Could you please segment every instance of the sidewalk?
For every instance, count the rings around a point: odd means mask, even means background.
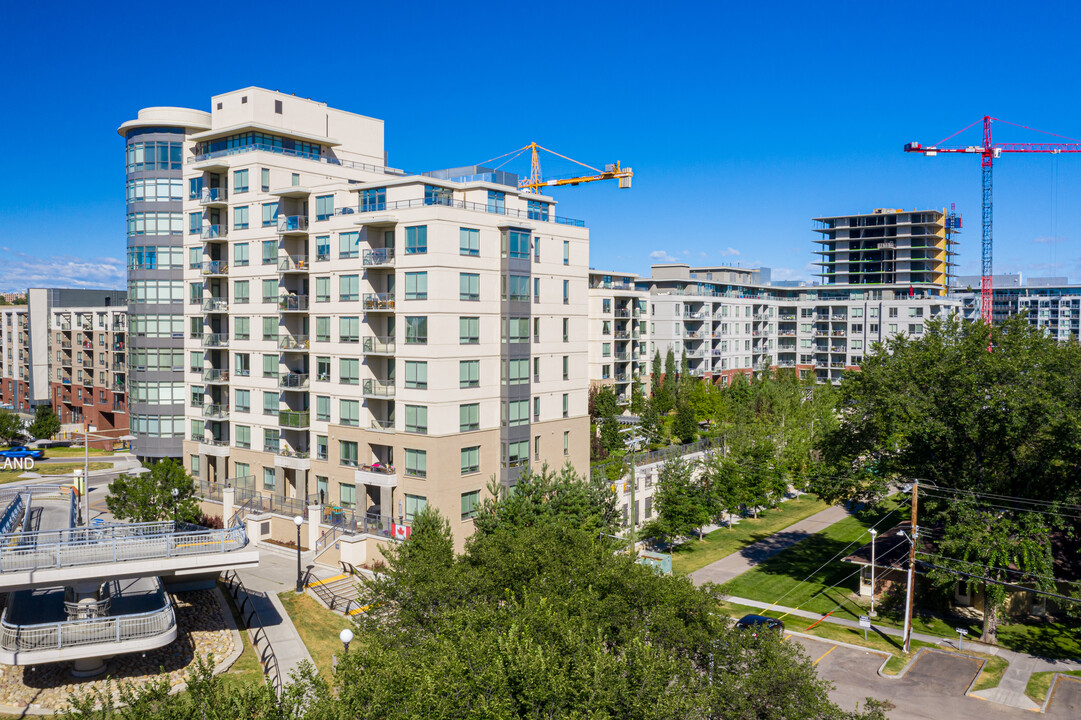
[[[695,585],[701,585],[707,582],[721,584],[730,580],[802,540],[849,516],[850,512],[844,506],[833,506],[791,525],[770,537],[751,544],[742,549],[693,572],[689,576]]]

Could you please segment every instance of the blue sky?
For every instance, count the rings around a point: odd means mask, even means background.
[[[1073,137],[1081,137],[1076,52],[1077,3],[1045,3],[1033,14],[1007,3],[784,3],[757,4],[557,3],[285,3],[185,5],[117,2],[105,5],[13,3],[5,16],[2,131],[7,140],[0,182],[0,240],[6,267],[0,289],[62,284],[123,285],[124,221],[122,141],[114,129],[146,105],[175,105],[209,109],[210,95],[250,85],[279,89],[384,120],[392,165],[418,171],[480,162],[534,141],[593,165],[620,160],[636,170],[633,190],[598,183],[554,191],[562,215],[585,219],[591,230],[591,266],[647,274],[652,259],[773,266],[775,278],[809,278],[812,244],[811,217],[884,207],[925,208],[955,204],[965,218],[960,272],[979,273],[980,169],[976,157],[905,155],[905,141],[933,143],[986,114]],[[995,164],[995,272],[1068,275],[1081,282],[1081,155],[1011,155]],[[1022,130],[997,125],[995,138],[1006,142],[1040,139]],[[548,160],[545,171],[567,175],[572,167]],[[976,129],[959,139],[979,143]],[[511,171],[528,171],[525,159]]]

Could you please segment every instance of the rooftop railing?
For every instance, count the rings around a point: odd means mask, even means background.
[[[494,204],[470,202],[442,197],[434,197],[378,203],[374,203],[356,208],[339,208],[335,214],[346,214],[372,212],[381,212],[430,206],[441,206],[502,215],[509,217],[533,221],[545,221],[544,217],[535,212],[504,207]],[[549,216],[548,221],[557,224],[578,227],[585,227],[585,221],[557,216]]]

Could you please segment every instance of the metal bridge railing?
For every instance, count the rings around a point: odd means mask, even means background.
[[[268,684],[279,698],[282,694],[283,682],[280,668],[276,655],[257,611],[246,588],[235,571],[231,570],[225,573],[222,578],[238,610],[249,630],[252,644],[259,656],[259,660]]]

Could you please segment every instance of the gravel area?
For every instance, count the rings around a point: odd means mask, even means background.
[[[204,657],[212,655],[217,665],[227,659],[234,650],[233,636],[227,625],[214,590],[175,593],[173,597],[179,626],[177,639],[169,645],[144,653],[117,656],[107,662],[107,672],[95,678],[83,679],[73,678],[70,673],[71,663],[56,663],[33,666],[0,666],[0,706],[44,711],[64,709],[71,694],[80,695],[106,688],[112,682],[115,695],[115,681],[143,684],[164,676],[173,688],[185,682],[188,669],[196,655]]]

